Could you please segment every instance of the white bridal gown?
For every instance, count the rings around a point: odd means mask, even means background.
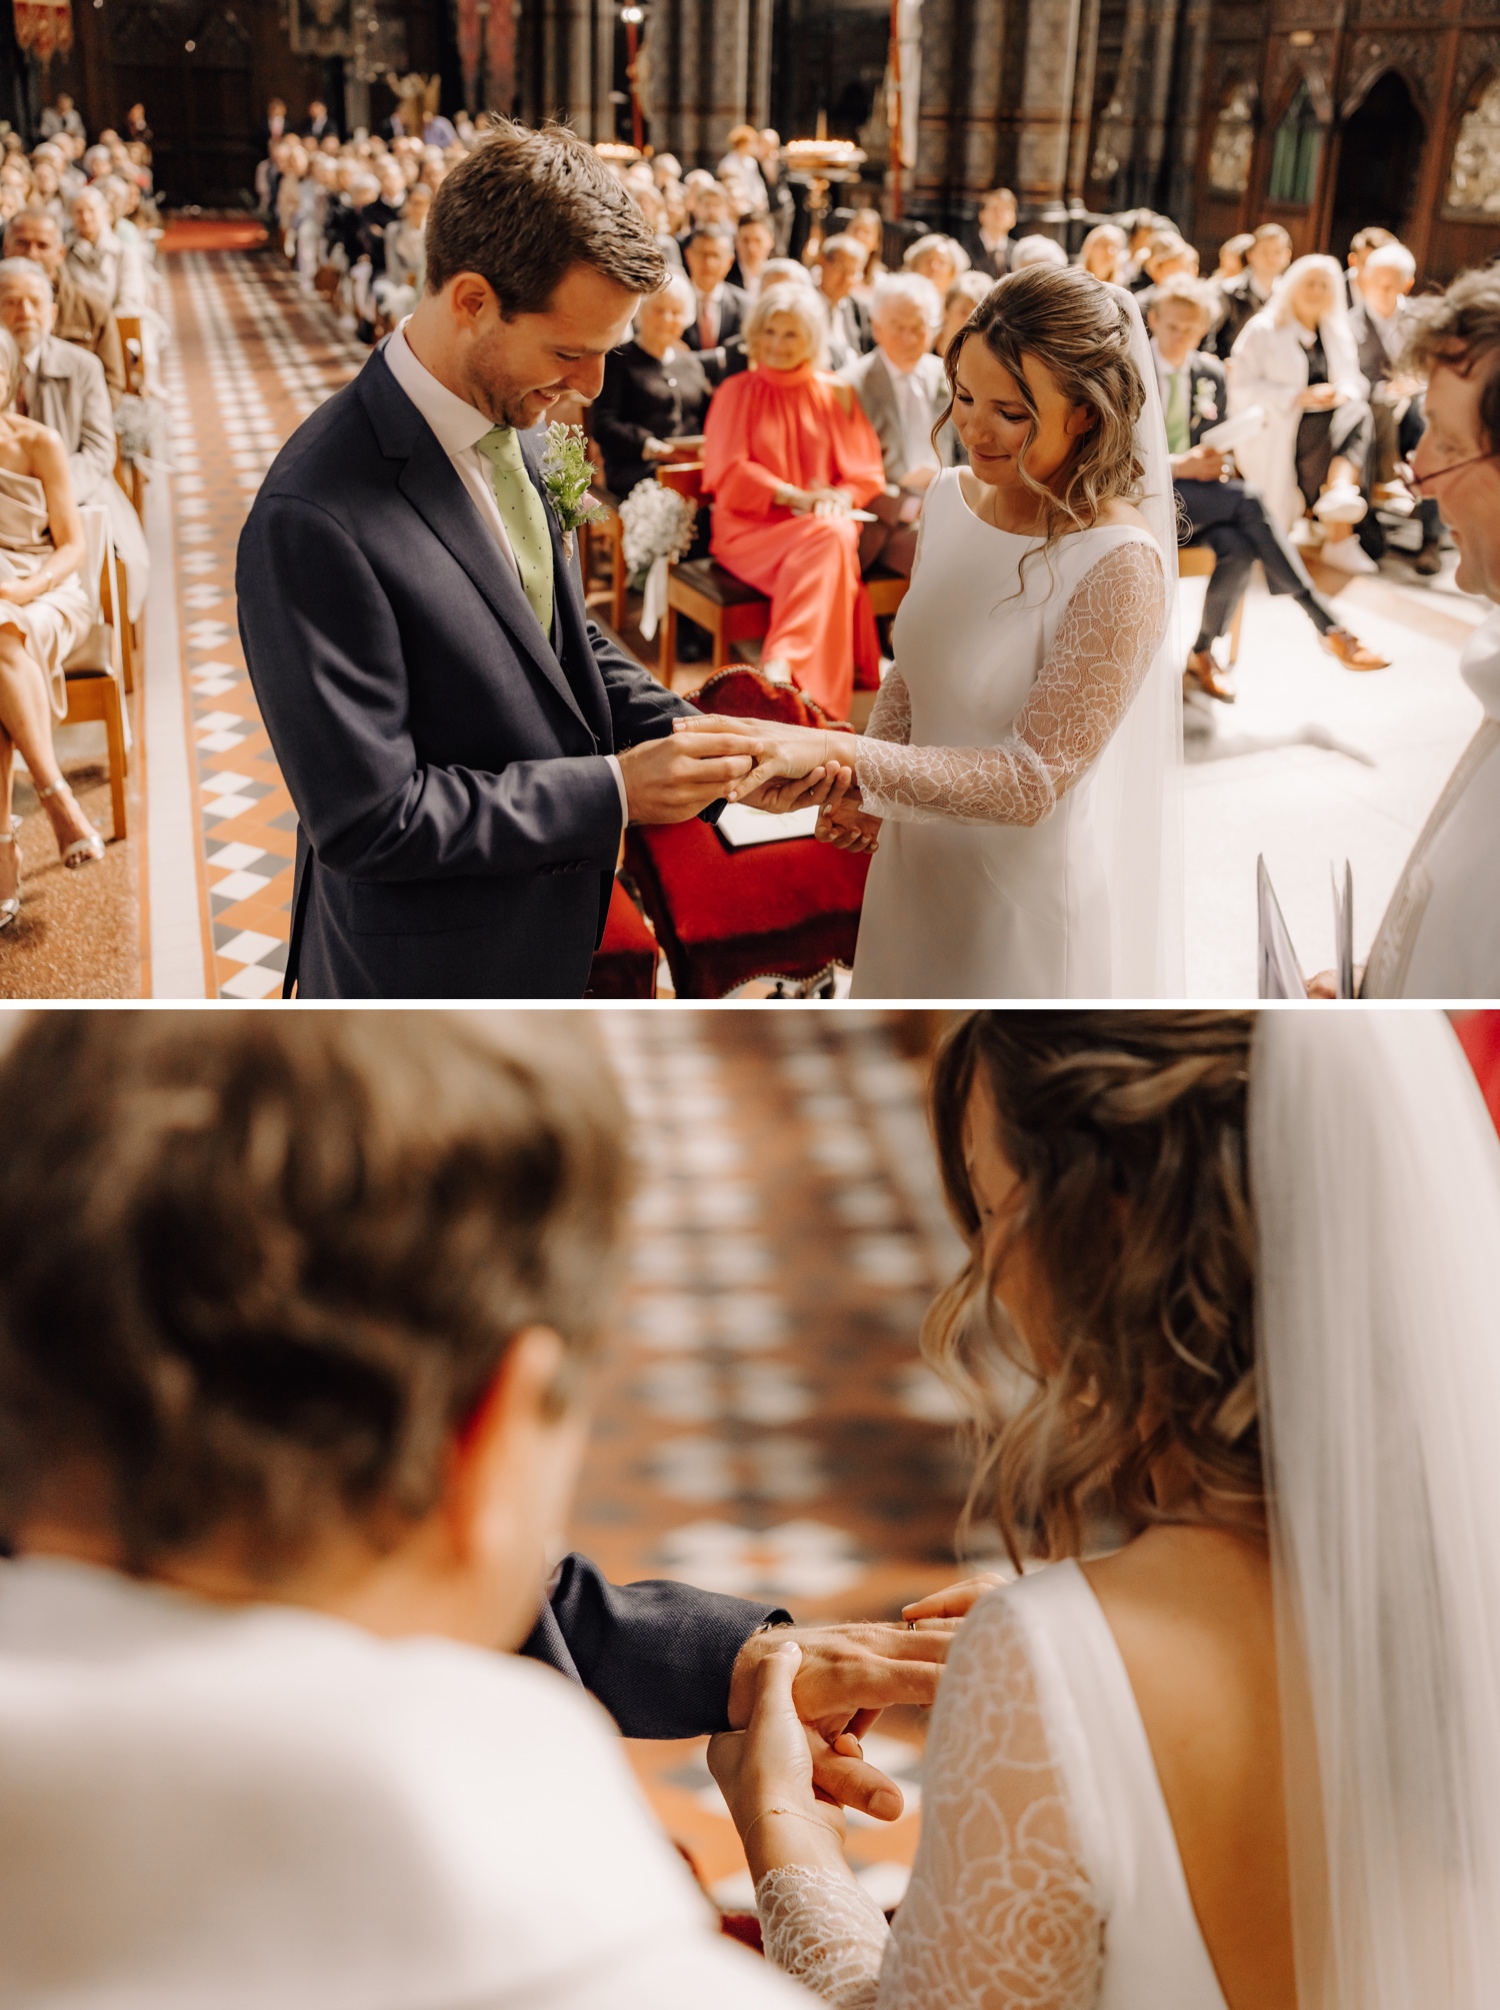
[[[950,1657],[932,1721],[924,1773],[922,1831],[913,1877],[892,1929],[859,1886],[826,1870],[782,1869],[763,1876],[756,1895],[769,1958],[838,2010],[1006,2010],[1027,2003],[1053,2010],[1227,2010],[1195,1916],[1165,1802],[1126,1670],[1103,1612],[1078,1565],[1063,1561],[986,1596],[965,1621]]]
[[[1047,552],[1038,539],[996,529],[973,514],[956,468],[937,477],[924,505],[918,562],[892,632],[897,667],[887,675],[854,759],[866,809],[885,820],[865,897],[852,983],[853,995],[868,998],[1103,997],[1154,993],[1150,944],[1136,970],[1120,945],[1124,890],[1111,879],[1122,868],[1113,834],[1122,777],[1099,786],[1103,757],[1153,669],[1168,619],[1162,549],[1148,531],[1128,525],[1104,525],[1065,536]],[[1134,813],[1138,824],[1170,814],[1162,799]]]

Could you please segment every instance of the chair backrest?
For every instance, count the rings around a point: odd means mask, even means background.
[[[665,465],[659,468],[657,477],[662,486],[672,489],[696,503],[703,499],[703,462],[698,460]]]
[[[816,702],[790,685],[771,681],[749,666],[733,666],[710,677],[691,697],[691,702],[703,712],[763,719],[779,723],[839,731],[853,730],[848,723],[830,718]]]

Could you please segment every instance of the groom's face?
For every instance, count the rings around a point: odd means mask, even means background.
[[[464,332],[465,396],[496,423],[524,429],[533,425],[566,393],[591,402],[601,389],[606,355],[626,340],[640,296],[581,262],[567,271],[544,310],[505,319],[490,286],[473,274],[461,274],[450,283],[454,311]]]

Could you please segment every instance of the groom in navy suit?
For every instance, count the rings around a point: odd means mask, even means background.
[[[706,811],[752,765],[742,739],[671,728],[686,707],[590,621],[525,432],[565,393],[596,396],[606,354],[625,339],[639,298],[662,284],[665,266],[649,226],[597,154],[567,131],[503,125],[443,182],[427,223],[427,289],[411,319],[285,445],[260,491],[240,541],[237,575],[242,640],[258,703],[299,817],[294,915],[286,988],[309,998],[582,996],[603,926],[624,823],[683,821]]]

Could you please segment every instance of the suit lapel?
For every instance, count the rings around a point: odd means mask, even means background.
[[[421,425],[397,483],[444,546],[458,561],[510,635],[549,684],[578,717],[587,724],[568,679],[540,627],[515,574],[497,550],[444,449],[424,421]]]

